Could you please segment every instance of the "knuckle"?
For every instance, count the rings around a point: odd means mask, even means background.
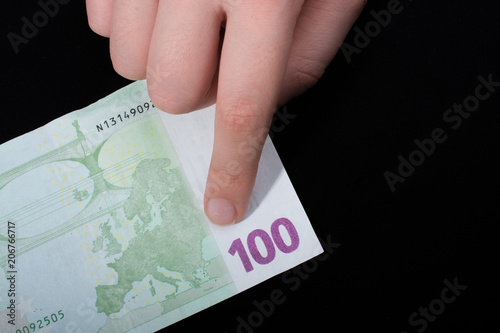
[[[311,88],[320,79],[324,72],[326,67],[324,64],[321,64],[317,61],[302,57],[294,61],[294,67],[291,69],[289,78],[293,84],[300,88],[307,89]]]
[[[222,117],[221,122],[225,129],[231,133],[238,134],[246,134],[250,132],[254,132],[258,128],[263,126],[264,113],[261,105],[254,101],[250,100],[245,100],[240,98],[236,99],[232,98],[224,101],[223,106],[224,111],[219,115]]]

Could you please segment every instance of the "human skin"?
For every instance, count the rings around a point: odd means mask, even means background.
[[[305,91],[317,82],[336,53],[345,37],[365,5],[365,0],[86,0],[89,27],[96,33],[110,38],[110,55],[116,72],[131,80],[147,79],[148,90],[153,103],[160,109],[173,114],[181,114],[206,107],[216,102],[215,131],[214,144],[204,201],[206,215],[214,223],[224,225],[235,223],[244,217],[254,185],[261,152],[275,109]]]

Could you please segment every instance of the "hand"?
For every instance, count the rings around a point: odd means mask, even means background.
[[[218,224],[229,224],[243,219],[255,181],[259,159],[275,108],[311,87],[321,77],[367,0],[130,0],[87,0],[88,23],[96,33],[110,38],[110,53],[114,68],[120,75],[133,80],[146,78],[150,96],[157,107],[170,113],[185,113],[217,102],[216,111],[214,147],[205,193],[205,210],[209,219]]]

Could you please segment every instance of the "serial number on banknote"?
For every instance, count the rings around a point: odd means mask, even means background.
[[[30,323],[29,325],[25,325],[22,329],[18,329],[17,328],[16,333],[32,333],[36,331],[46,327],[54,323],[56,323],[64,318],[64,314],[61,309],[57,313],[53,313],[50,315],[45,316],[42,322],[42,319],[37,320],[36,323]]]
[[[96,124],[96,128],[98,132],[100,132],[110,128],[128,120],[132,119],[138,115],[143,114],[143,113],[155,108],[154,104],[150,101],[151,102],[146,102],[136,107],[122,113],[120,113],[113,117],[107,119],[98,124]]]

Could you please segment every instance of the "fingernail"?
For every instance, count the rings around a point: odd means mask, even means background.
[[[207,204],[206,212],[208,217],[213,223],[221,225],[235,224],[236,208],[228,201],[223,199],[211,198]]]

